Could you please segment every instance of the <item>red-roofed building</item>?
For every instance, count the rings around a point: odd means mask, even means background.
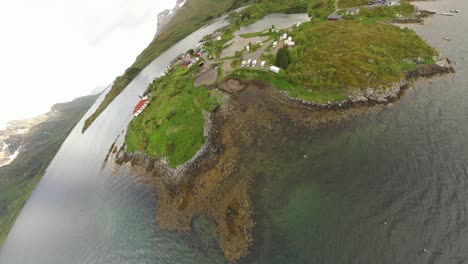
[[[136,117],[146,108],[149,102],[147,97],[146,96],[142,98],[135,107],[133,111],[133,116]]]

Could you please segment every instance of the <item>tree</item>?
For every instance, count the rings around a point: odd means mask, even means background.
[[[284,46],[278,50],[275,60],[275,65],[285,70],[289,67],[289,65],[291,62],[291,56],[289,50],[286,46]]]
[[[193,56],[195,52],[194,49],[190,49],[186,52],[191,56]]]

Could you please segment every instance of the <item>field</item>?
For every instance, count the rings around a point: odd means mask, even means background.
[[[437,55],[436,51],[425,43],[413,30],[405,29],[390,25],[378,23],[366,24],[354,21],[342,21],[336,22],[306,23],[291,34],[298,45],[291,50],[292,62],[286,72],[286,79],[293,83],[300,83],[313,90],[326,88],[342,90],[347,89],[363,89],[369,87],[375,88],[388,85],[401,79],[403,72],[419,64],[434,64],[433,57]]]
[[[369,1],[370,0],[338,0],[338,7],[341,8],[355,7],[362,6],[366,5]]]
[[[358,20],[364,23],[371,23],[385,21],[389,21],[395,19],[398,15],[405,18],[412,17],[415,13],[415,7],[411,4],[407,2],[402,2],[401,5],[395,6],[388,6],[390,7],[383,6],[369,9],[365,8],[361,8],[360,12],[358,16],[347,16],[346,19],[351,19]]]
[[[287,92],[290,96],[317,103],[326,103],[330,101],[343,101],[352,91],[370,88],[385,88],[402,79],[404,71],[409,70],[419,65],[434,64],[434,57],[438,55],[436,51],[428,45],[412,30],[381,23],[367,23],[355,21],[323,22],[313,22],[304,23],[290,33],[296,43],[296,47],[289,50],[291,64],[277,74],[268,72],[246,69],[236,70],[230,77],[241,79],[255,79],[271,85],[279,90]]]
[[[155,81],[149,88],[150,93],[150,103],[143,113],[132,121],[129,126],[126,141],[128,152],[142,151],[150,157],[165,158],[171,168],[188,161],[198,151],[205,142],[204,133],[204,128],[205,120],[203,112],[210,112],[219,106],[218,100],[214,91],[209,91],[203,86],[197,88],[193,86],[194,79],[190,77],[188,68],[178,68],[177,70]]]
[[[245,80],[257,80],[270,85],[274,88],[288,93],[291,96],[295,98],[300,98],[311,102],[322,103],[327,103],[328,101],[339,100],[344,100],[346,96],[343,90],[335,89],[320,89],[314,90],[308,89],[304,86],[300,84],[296,84],[289,81],[285,78],[284,71],[278,75],[274,74],[274,73],[258,70],[238,69],[228,77]]]
[[[45,172],[50,163],[73,128],[89,108],[95,101],[98,96],[89,96],[74,100],[73,102],[55,105],[52,109],[58,111],[57,115],[45,122],[35,126],[31,130],[25,137],[22,146],[23,151],[18,156],[10,165],[0,168],[0,179],[7,180],[0,183],[0,244],[4,241],[16,218],[25,203]]]

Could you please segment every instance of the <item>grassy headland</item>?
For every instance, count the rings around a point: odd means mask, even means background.
[[[0,168],[0,202],[0,244],[4,241],[16,218],[25,203],[45,172],[50,163],[73,128],[97,98],[97,95],[79,98],[69,103],[57,104],[51,109],[58,112],[46,121],[35,126],[24,136],[21,151],[15,160],[9,165]]]
[[[190,160],[205,142],[203,130],[205,122],[204,112],[214,112],[212,125],[216,135],[204,156],[196,166],[186,166],[188,170],[180,173],[191,176],[178,178],[179,182],[168,184],[164,181],[164,175],[173,175],[164,170],[155,170],[158,196],[158,224],[165,229],[184,231],[190,230],[192,218],[202,214],[215,220],[220,244],[228,261],[235,261],[247,254],[253,238],[251,232],[253,227],[249,190],[251,174],[244,178],[234,176],[240,164],[239,145],[251,146],[255,140],[259,127],[270,128],[272,123],[267,119],[278,119],[278,113],[289,113],[302,120],[315,120],[323,113],[310,113],[302,109],[310,109],[301,103],[277,100],[277,95],[257,82],[262,82],[291,96],[309,102],[325,104],[331,101],[337,103],[346,100],[352,91],[362,91],[368,88],[385,89],[404,78],[404,71],[423,65],[433,64],[437,53],[410,29],[404,29],[380,22],[395,17],[397,13],[410,16],[415,11],[405,3],[399,7],[391,7],[390,11],[377,8],[363,12],[358,16],[334,22],[324,20],[335,11],[335,1],[327,0],[268,1],[264,0],[252,4],[241,12],[230,16],[232,25],[215,34],[206,37],[205,48],[209,54],[205,68],[219,64],[218,73],[227,75],[228,80],[218,76],[219,88],[232,96],[229,105],[225,104],[215,111],[220,102],[216,97],[217,89],[209,90],[204,87],[194,88],[194,68],[185,68],[176,63],[170,73],[156,80],[149,88],[150,104],[144,112],[130,123],[126,137],[124,152],[141,152],[148,157],[166,160],[169,167],[173,168]],[[235,29],[252,22],[272,12],[307,9],[313,20],[286,30],[268,30],[240,36],[246,39],[264,35],[269,39],[248,51],[243,44],[236,46],[237,37],[233,39],[232,47],[236,55],[220,60],[219,55],[225,48]],[[295,47],[288,47],[287,42],[279,37],[286,33],[295,41]],[[283,70],[276,74],[267,70],[270,65],[282,66]],[[249,60],[266,61],[266,65],[247,65]],[[292,105],[302,107],[298,112]],[[138,163],[138,158],[131,161]]]
[[[221,32],[221,41],[216,41],[207,36],[206,49],[212,56],[215,64],[227,41],[232,40],[232,32],[241,25],[252,22],[271,12],[290,10],[301,10],[305,8],[318,15],[315,19],[289,31],[297,46],[288,50],[288,63],[278,75],[265,70],[246,68],[240,68],[239,57],[231,58],[238,69],[228,75],[237,79],[251,79],[269,84],[293,97],[315,103],[342,102],[354,91],[370,88],[386,88],[401,80],[405,71],[424,64],[433,64],[437,52],[423,41],[413,30],[401,28],[379,22],[397,14],[410,15],[414,13],[414,7],[407,3],[394,7],[380,7],[362,11],[360,15],[348,20],[335,22],[325,21],[326,15],[334,13],[334,2],[326,0],[303,0],[291,1],[282,0],[278,1],[263,1],[252,4],[241,12],[231,16],[232,25]],[[203,111],[211,111],[219,104],[207,89],[194,87],[190,68],[175,67],[173,72],[156,80],[150,87],[151,95],[149,108],[141,115],[130,123],[126,143],[128,152],[140,151],[151,157],[166,158],[170,167],[174,167],[189,160],[204,143],[203,129],[204,125]],[[268,58],[269,64],[275,63],[279,66],[278,59],[273,63],[273,54],[262,54],[261,58]],[[280,34],[260,32],[251,35],[264,34],[276,39]]]
[[[190,70],[185,68],[177,68],[176,70],[156,80],[149,88],[150,96],[150,103],[144,112],[130,123],[127,134],[127,151],[132,152],[141,151],[150,157],[166,158],[170,167],[174,167],[187,161],[198,151],[205,142],[204,131],[205,119],[203,113],[204,111],[209,112],[213,111],[219,104],[214,91],[210,91],[203,87],[195,87],[193,78],[189,77]]]
[[[294,39],[296,46],[290,49],[290,63],[279,74],[249,69],[238,69],[230,76],[240,79],[256,79],[270,84],[277,89],[284,91],[293,97],[316,103],[326,103],[330,101],[343,101],[351,92],[368,88],[381,88],[390,86],[403,78],[404,71],[410,70],[420,65],[430,65],[435,63],[434,58],[438,53],[432,48],[413,31],[407,28],[403,29],[399,27],[379,22],[393,19],[398,16],[409,17],[415,14],[415,8],[411,4],[404,2],[398,6],[387,7],[383,6],[370,9],[362,8],[359,16],[350,16],[342,21],[322,21],[315,19],[291,30],[290,35]],[[323,13],[329,8],[323,4],[322,9],[315,11]]]
[[[346,19],[351,20],[358,20],[364,23],[371,23],[385,21],[390,21],[396,18],[408,18],[414,16],[416,11],[415,7],[411,3],[402,1],[400,5],[392,6],[383,6],[372,8],[362,8],[358,16],[346,16]]]
[[[361,89],[369,87],[386,86],[401,79],[403,71],[415,66],[418,59],[422,59],[421,63],[434,64],[433,57],[437,55],[436,51],[425,43],[414,31],[407,28],[403,29],[395,26],[378,23],[366,24],[354,21],[342,21],[337,23],[331,22],[307,23],[292,33],[298,47],[291,49],[292,62],[286,71],[285,78],[294,83],[300,83],[312,89]]]

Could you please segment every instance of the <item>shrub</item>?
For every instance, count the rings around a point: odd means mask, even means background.
[[[286,46],[279,49],[275,59],[275,64],[279,67],[285,70],[289,67],[289,65],[291,62],[291,56],[288,48]]]

